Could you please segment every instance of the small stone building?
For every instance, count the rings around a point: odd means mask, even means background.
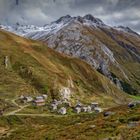
[[[92,112],[91,106],[87,106],[87,111],[88,113]]]
[[[37,95],[36,100],[43,100],[45,98],[42,96],[38,96]]]
[[[29,96],[23,96],[23,94],[20,98],[20,100],[24,103],[28,103],[33,101],[33,98]]]
[[[58,112],[59,114],[64,115],[68,112],[67,111],[65,107],[61,107]]]
[[[87,107],[85,106],[83,107],[82,108],[82,112],[87,112]]]
[[[75,113],[79,114],[81,111],[82,110],[81,107],[75,107],[74,110]]]
[[[47,100],[48,96],[47,94],[43,94],[42,96],[45,100],[46,98]]]
[[[53,103],[51,104],[51,108],[54,112],[54,110],[57,110],[57,104]]]
[[[94,109],[96,113],[98,113],[102,112],[102,109],[99,107],[95,107]]]
[[[46,104],[44,99],[36,99],[38,100],[34,100],[33,103],[35,106],[44,106]]]
[[[96,102],[92,102],[91,105],[91,109],[94,110],[94,108],[98,107],[99,105],[100,104]]]

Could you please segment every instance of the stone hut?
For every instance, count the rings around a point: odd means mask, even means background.
[[[87,106],[87,111],[88,113],[92,112],[91,106]]]
[[[34,105],[39,106],[44,106],[46,104],[44,98],[41,96],[37,96],[35,100],[33,102]]]
[[[96,113],[98,113],[102,112],[102,109],[99,107],[95,107],[94,109]]]
[[[24,95],[20,96],[20,98],[21,102],[26,103],[32,102],[33,100],[33,98],[29,96],[22,96]]]
[[[51,109],[54,111],[55,110],[57,110],[57,104],[52,103],[51,105]]]
[[[33,103],[34,105],[39,106],[44,106],[46,104],[44,99],[37,99],[39,100],[34,100]]]
[[[75,107],[74,110],[75,113],[79,114],[81,112],[82,108],[80,107]]]
[[[48,96],[47,94],[43,94],[42,96],[45,100],[46,98],[47,100]]]
[[[68,112],[67,111],[65,107],[61,107],[58,112],[59,114],[64,115]]]
[[[82,108],[82,112],[87,112],[87,107],[85,106],[83,107]]]
[[[79,101],[78,101],[75,107],[82,107],[83,106],[81,102]]]
[[[92,102],[91,105],[91,109],[94,110],[94,108],[98,107],[100,105],[96,102]]]

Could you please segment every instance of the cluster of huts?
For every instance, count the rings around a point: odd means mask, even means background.
[[[62,115],[68,114],[66,113],[70,110],[69,109],[73,110],[74,113],[78,114],[83,112],[88,113],[93,113],[91,112],[99,113],[103,111],[98,102],[92,102],[91,104],[87,105],[82,104],[81,102],[77,101],[77,104],[74,106],[72,106],[70,102],[66,100],[57,100],[55,99],[51,102],[47,104],[46,103],[48,96],[49,95],[45,94],[38,96],[34,97],[28,96],[23,96],[23,95],[19,97],[20,101],[23,103],[32,103],[32,105],[37,106],[48,106],[49,108],[52,112],[56,112]],[[135,102],[130,102],[128,105],[129,108],[132,108],[138,105],[140,105],[140,101],[133,101]],[[108,111],[104,111],[103,113],[104,117],[105,117],[115,114],[115,112]],[[4,112],[4,110],[0,109],[0,116],[2,116]]]
[[[71,105],[71,103],[65,100],[65,101],[58,100],[54,99],[49,105],[49,109],[54,112],[56,112],[63,115],[67,114],[67,112],[70,108],[74,111],[73,112],[78,114],[82,112],[86,112],[89,113],[94,112],[98,113],[102,112],[102,109],[100,108],[98,103],[97,102],[93,102],[89,105],[84,105],[78,101],[76,105],[74,106]],[[36,106],[44,106],[46,105],[46,101],[48,97],[49,96],[45,94],[40,96],[39,96],[32,98],[34,97],[28,96],[23,96],[23,94],[20,98],[20,100],[24,103],[31,103]]]
[[[57,111],[58,113],[63,115],[67,114],[67,111],[70,107],[71,108],[74,110],[72,111],[78,114],[82,112],[92,113],[93,112],[99,113],[102,112],[102,109],[100,108],[98,103],[96,102],[90,103],[92,104],[85,106],[87,105],[84,105],[79,102],[78,102],[73,108],[69,102],[63,103],[62,101],[60,101],[54,100],[51,104],[51,108],[53,111]],[[64,106],[63,104],[64,104],[66,105]],[[63,107],[58,107],[61,106]]]
[[[92,113],[93,112],[99,113],[102,112],[102,108],[99,107],[99,103],[95,102],[93,102],[89,105],[84,105],[78,101],[76,105],[74,106],[72,106],[70,102],[66,101],[68,102],[65,101],[65,102],[58,100],[60,101],[56,100],[53,100],[51,104],[50,105],[51,110],[56,111],[59,113],[65,115],[63,114],[67,114],[67,110],[70,108],[74,110],[72,111],[78,114],[82,112]]]
[[[67,112],[67,108],[71,107],[71,106],[70,102],[66,101],[63,101],[54,99],[51,103],[50,105],[50,109],[53,111],[55,111],[59,113],[60,114],[65,115]]]
[[[38,106],[42,106],[46,104],[46,100],[48,97],[48,95],[46,94],[44,94],[40,96],[37,96],[34,98],[30,96],[22,96],[24,95],[20,96],[20,99],[23,104],[24,103],[31,103],[32,101],[33,105]]]
[[[93,102],[89,105],[87,106],[83,105],[79,102],[78,102],[74,109],[74,113],[75,112],[78,114],[82,112],[86,112],[89,113],[94,112],[98,113],[102,112],[102,108],[100,108],[98,103],[97,102]]]

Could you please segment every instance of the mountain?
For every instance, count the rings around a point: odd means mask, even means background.
[[[103,140],[115,139],[124,140],[128,139],[132,140],[140,138],[139,132],[140,128],[140,106],[139,97],[135,96],[130,96],[123,91],[133,94],[138,94],[139,86],[139,35],[127,28],[121,27],[115,27],[113,28],[106,25],[99,19],[95,18],[90,15],[83,17],[73,17],[69,16],[63,17],[52,23],[43,27],[38,27],[31,25],[23,26],[17,23],[15,26],[5,26],[1,25],[0,34],[0,139],[5,140],[29,139],[32,140],[69,140],[79,140],[98,139]],[[66,114],[60,114],[60,109],[66,109]],[[35,101],[39,101],[45,103],[38,106]],[[80,113],[74,112],[77,107],[81,109]],[[56,105],[57,109],[53,110],[51,105]],[[92,111],[88,109],[91,109],[92,105],[96,105]],[[30,99],[30,101],[23,101],[26,99]]]
[[[62,17],[56,21],[46,25],[42,27],[28,26],[20,26],[19,24],[12,28],[12,30],[8,27],[2,27],[2,28],[28,38],[41,41],[45,43],[51,48],[61,53],[78,58],[86,62],[99,72],[107,77],[116,84],[118,88],[130,94],[136,95],[140,95],[140,71],[139,73],[140,67],[140,35],[135,32],[129,28],[121,26],[117,27],[113,27],[109,26],[104,23],[100,19],[96,18],[89,14],[83,17],[77,16],[79,17],[72,17],[69,15]]]
[[[94,69],[88,64],[81,60],[77,58],[73,58],[60,53],[56,52],[40,42],[27,39],[17,36],[11,33],[0,30],[0,66],[1,64],[0,71],[0,93],[1,97],[0,98],[3,102],[3,103],[9,101],[8,104],[12,104],[12,100],[18,98],[22,95],[31,96],[48,93],[50,101],[54,99],[63,99],[63,96],[60,91],[64,89],[69,89],[70,93],[68,100],[72,103],[76,103],[78,100],[84,103],[89,103],[93,101],[97,101],[105,107],[109,107],[118,104],[126,103],[129,99],[129,96],[120,90],[111,82],[104,76]]]

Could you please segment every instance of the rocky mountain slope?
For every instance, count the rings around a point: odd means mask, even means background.
[[[26,26],[22,26],[18,25],[15,27],[6,27],[2,26],[2,28],[28,38],[45,42],[48,46],[48,47],[52,48],[61,53],[78,58],[83,60],[89,64],[99,72],[107,77],[117,85],[117,87],[123,90],[128,93],[136,95],[136,94],[140,94],[140,44],[140,35],[130,29],[131,28],[121,26],[117,27],[111,27],[103,23],[100,19],[96,18],[91,15],[87,15],[83,17],[77,16],[79,17],[72,17],[68,15],[63,17],[62,17],[56,21],[46,25],[44,27]]]
[[[129,99],[128,95],[120,90],[111,82],[104,76],[94,69],[88,64],[81,60],[76,58],[72,58],[54,51],[47,46],[39,42],[26,39],[4,31],[0,30],[0,74],[0,94],[1,102],[5,102],[9,101],[9,105],[12,100],[10,100],[18,97],[22,95],[27,95],[25,96],[48,93],[50,100],[59,98],[60,99],[65,97],[65,94],[63,97],[60,93],[61,90],[66,88],[69,89],[70,93],[68,100],[72,103],[76,103],[78,99],[79,100],[85,103],[89,103],[93,101],[97,101],[105,107],[113,106],[117,104],[121,104],[127,102]]]

